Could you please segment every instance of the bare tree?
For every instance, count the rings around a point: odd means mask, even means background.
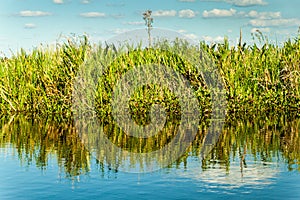
[[[145,20],[145,24],[147,27],[148,34],[149,48],[151,47],[151,31],[152,27],[153,19],[151,16],[152,12],[151,10],[148,10],[144,12],[143,15],[143,19]]]

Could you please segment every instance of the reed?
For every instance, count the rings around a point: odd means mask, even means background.
[[[228,101],[229,105],[229,111],[232,113],[238,113],[245,114],[252,111],[258,111],[267,113],[276,112],[280,113],[285,112],[299,112],[299,102],[300,98],[299,87],[300,75],[299,77],[300,67],[300,62],[299,58],[300,48],[300,37],[287,41],[281,46],[277,46],[273,44],[269,44],[267,39],[259,32],[259,37],[262,41],[261,48],[256,44],[249,46],[244,45],[235,47],[230,47],[226,38],[223,44],[209,46],[203,44],[203,46],[214,58],[223,76],[226,83]]]
[[[71,117],[73,81],[77,74],[80,67],[90,55],[96,55],[109,57],[109,66],[105,77],[99,80],[98,92],[96,96],[97,101],[96,108],[100,115],[109,115],[111,111],[109,105],[113,87],[122,74],[139,64],[148,64],[155,62],[170,66],[189,80],[199,101],[199,106],[202,116],[208,116],[210,108],[210,94],[200,76],[188,62],[180,57],[161,50],[154,43],[151,49],[134,49],[128,45],[130,53],[122,51],[118,52],[113,48],[90,44],[86,36],[75,39],[71,39],[53,49],[36,49],[31,52],[26,52],[22,49],[10,58],[0,58],[0,113],[10,115],[18,113],[51,116]],[[299,85],[300,73],[300,37],[287,40],[281,47],[270,43],[260,34],[261,44],[250,45],[242,44],[231,48],[226,38],[223,43],[210,45],[201,42],[200,47],[211,56],[220,72],[225,85],[228,104],[228,113],[232,119],[249,114],[249,116],[257,112],[279,115],[284,112],[294,113],[299,116],[300,100],[300,89]],[[132,114],[145,115],[150,105],[154,103],[162,103],[170,113],[180,113],[176,98],[167,89],[159,90],[153,85],[141,88],[132,97],[130,104]],[[171,43],[161,42],[160,47],[165,45],[173,50],[178,49],[194,54],[195,52],[192,46],[183,42]]]
[[[22,49],[15,55],[8,59],[0,59],[0,112],[3,114],[13,114],[17,113],[36,114],[55,115],[70,116],[70,110],[73,78],[75,77],[79,67],[84,60],[87,52],[89,49],[87,37],[77,39],[81,41],[71,40],[58,46],[56,50],[46,49],[34,49],[31,53],[26,52]]]

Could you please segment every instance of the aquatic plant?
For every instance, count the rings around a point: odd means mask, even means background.
[[[97,109],[100,114],[110,114],[108,105],[111,87],[122,73],[138,64],[146,64],[154,61],[174,67],[190,81],[194,88],[199,101],[199,109],[203,114],[208,116],[210,109],[209,93],[199,73],[188,71],[194,68],[179,56],[170,55],[167,51],[163,52],[159,47],[166,46],[174,50],[179,48],[191,54],[195,53],[193,46],[182,42],[173,43],[162,41],[158,44],[153,44],[151,49],[134,49],[128,44],[124,48],[117,51],[114,46],[90,45],[87,36],[70,39],[54,49],[48,48],[41,49],[37,48],[30,52],[26,52],[22,49],[10,58],[0,58],[0,113],[11,115],[16,113],[52,115],[62,116],[67,118],[72,116],[71,108],[72,104],[73,81],[77,74],[79,68],[91,55],[108,57],[107,64],[110,71],[105,72],[107,76],[100,80],[97,97]],[[202,50],[208,53],[218,68],[225,85],[228,104],[228,115],[233,118],[246,115],[250,116],[257,112],[268,114],[294,113],[299,116],[300,100],[299,76],[300,70],[300,37],[285,41],[282,46],[271,44],[266,41],[260,45],[255,44],[251,45],[241,44],[236,47],[230,47],[228,39],[225,39],[223,43],[209,45],[203,42],[199,43]],[[137,91],[130,102],[133,113],[145,114],[149,106],[154,100],[150,94],[157,94],[158,90],[150,92],[150,88],[145,87]],[[178,112],[178,107],[173,96],[165,90],[159,97],[161,103],[169,98],[168,109]],[[170,107],[170,102],[175,102],[174,107]],[[103,89],[103,84],[109,85]],[[144,92],[145,96],[141,96]]]

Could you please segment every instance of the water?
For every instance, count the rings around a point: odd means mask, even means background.
[[[136,199],[212,199],[216,198],[237,199],[300,199],[300,119],[290,119],[285,116],[268,118],[264,117],[259,117],[249,120],[240,120],[234,123],[227,124],[217,145],[205,159],[199,157],[201,146],[196,141],[179,160],[160,170],[148,173],[129,173],[112,168],[103,160],[98,160],[84,146],[70,122],[60,122],[48,119],[28,118],[21,116],[1,119],[0,150],[0,199]],[[119,139],[120,146],[124,142]],[[201,140],[201,136],[195,140]]]

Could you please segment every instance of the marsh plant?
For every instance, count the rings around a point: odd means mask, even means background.
[[[79,66],[85,61],[87,57],[92,55],[108,57],[105,65],[109,66],[104,78],[100,80],[97,97],[97,109],[100,114],[109,114],[110,91],[116,80],[127,70],[131,69],[137,64],[146,64],[153,61],[172,67],[185,76],[191,82],[199,101],[199,109],[204,115],[210,112],[209,92],[203,82],[200,74],[193,71],[193,67],[184,59],[179,56],[173,55],[156,47],[167,46],[167,48],[178,48],[193,54],[193,46],[181,41],[173,42],[160,41],[160,44],[154,44],[148,49],[131,47],[130,44],[125,45],[127,50],[100,45],[91,45],[86,36],[68,40],[54,49],[46,48],[37,48],[30,52],[26,52],[22,49],[11,58],[0,58],[0,113],[9,115],[20,113],[28,114],[55,115],[65,117],[72,117],[71,109],[72,99],[73,80],[78,72]],[[294,113],[299,116],[300,100],[300,90],[299,86],[300,72],[300,37],[288,40],[281,46],[271,44],[265,40],[259,45],[255,43],[247,46],[246,44],[231,47],[227,38],[221,44],[207,44],[201,41],[200,46],[215,62],[225,86],[228,105],[228,113],[231,117],[250,116],[257,112],[268,114]],[[138,112],[147,113],[147,106],[157,100],[166,100],[164,104],[170,112],[179,112],[176,101],[170,92],[164,89],[160,91],[154,85],[141,88],[134,94],[130,102],[133,114]]]
[[[68,174],[75,175],[89,171],[89,163],[90,155],[79,138],[72,120],[72,98],[74,78],[78,75],[80,67],[90,56],[95,56],[94,61],[106,66],[105,71],[94,73],[94,80],[97,84],[95,99],[95,110],[103,126],[103,130],[108,139],[119,147],[133,152],[142,153],[150,152],[160,148],[169,142],[174,136],[175,131],[180,124],[180,115],[181,109],[177,99],[168,88],[160,88],[153,84],[142,86],[135,91],[128,102],[132,118],[140,125],[146,125],[149,121],[149,110],[152,104],[159,104],[164,107],[168,116],[164,127],[159,134],[147,139],[130,137],[122,132],[112,119],[111,112],[111,99],[113,94],[112,90],[122,75],[135,67],[152,63],[156,63],[169,66],[188,80],[198,100],[200,117],[199,131],[192,145],[183,156],[179,158],[175,165],[186,165],[189,152],[198,157],[206,130],[209,125],[205,119],[209,118],[211,111],[211,93],[200,72],[180,54],[180,50],[192,56],[196,52],[194,46],[182,40],[171,41],[161,41],[151,44],[151,48],[134,48],[129,44],[125,44],[123,49],[112,46],[96,45],[89,43],[87,36],[70,39],[54,48],[37,48],[30,52],[26,52],[22,49],[10,58],[0,58],[0,112],[2,116],[1,121],[0,145],[12,144],[16,146],[21,162],[29,162],[35,159],[38,166],[42,168],[46,165],[48,156],[53,152],[58,153],[58,161]],[[218,143],[209,156],[202,160],[202,166],[204,170],[221,160],[223,165],[229,169],[231,152],[236,157],[241,158],[243,167],[247,161],[244,152],[251,152],[255,157],[257,152],[261,152],[261,156],[265,161],[279,157],[273,153],[279,150],[281,154],[280,158],[284,158],[292,171],[294,163],[299,164],[299,135],[300,91],[299,83],[300,79],[300,36],[286,41],[280,46],[270,44],[266,38],[258,32],[257,36],[259,44],[248,45],[242,44],[232,48],[226,38],[221,44],[207,44],[203,42],[198,43],[202,50],[206,52],[216,65],[226,90],[226,97],[228,103],[226,125]],[[128,157],[120,158],[111,151],[110,159],[125,161]],[[254,115],[259,115],[258,120],[254,119]],[[243,120],[244,126],[238,121]],[[107,160],[100,160],[104,164]],[[96,138],[87,138],[91,141]],[[131,160],[134,165],[136,160]],[[104,166],[100,164],[102,171]],[[169,52],[179,52],[174,54]]]

